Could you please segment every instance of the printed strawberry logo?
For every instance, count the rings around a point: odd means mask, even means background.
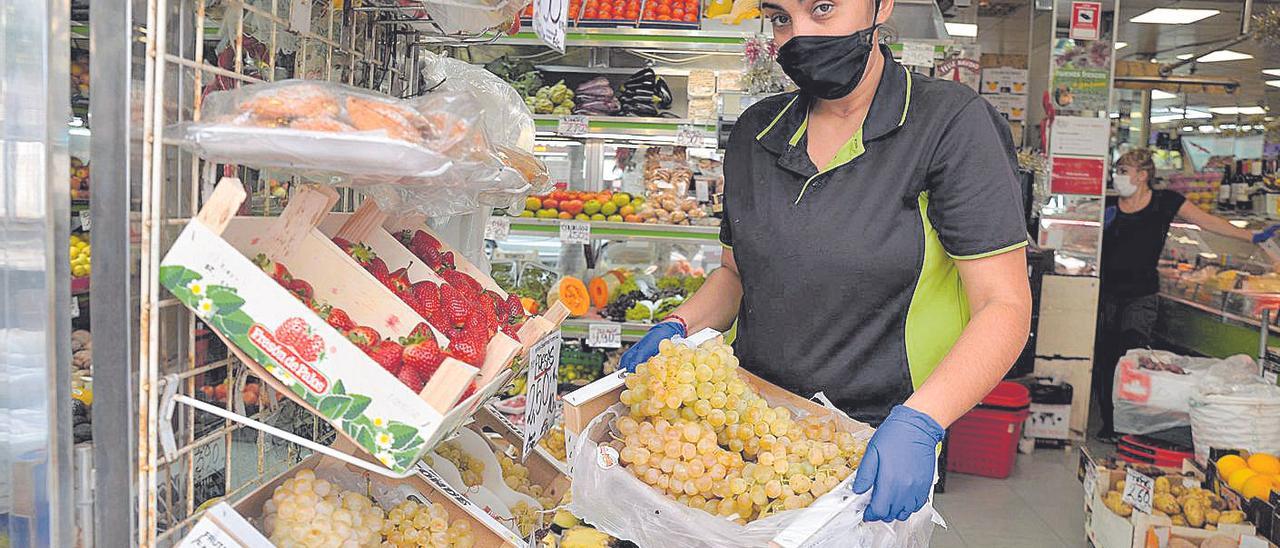
[[[309,325],[301,318],[294,317],[286,319],[275,331],[274,336],[278,342],[294,349],[300,358],[309,362],[317,360],[323,355],[325,345],[322,337],[312,334]]]
[[[299,357],[308,362],[314,362],[324,355],[325,344],[323,338],[318,335],[311,335],[305,338],[299,344],[294,346],[295,349],[298,353]]]

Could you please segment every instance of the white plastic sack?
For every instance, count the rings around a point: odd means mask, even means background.
[[[775,541],[784,547],[924,547],[929,545],[936,513],[930,503],[906,521],[889,524],[863,522],[862,511],[869,502],[871,492],[856,496],[851,489],[854,473],[807,508],[780,512],[744,525],[686,506],[645,484],[622,467],[612,455],[602,457],[600,441],[612,439],[618,435],[613,428],[614,420],[627,412],[627,405],[618,403],[594,419],[579,438],[574,454],[571,511],[598,529],[617,538],[629,540],[641,546],[720,547],[764,547]],[[854,434],[865,441],[873,431],[861,424],[863,430]]]
[[[1198,383],[1204,378],[1210,367],[1223,360],[1188,357],[1168,352],[1143,349],[1131,349],[1119,360],[1114,375],[1113,399],[1115,428],[1118,432],[1142,435],[1172,428],[1190,426],[1190,400]],[[1229,360],[1252,364],[1247,356],[1232,356]],[[1150,367],[1165,369],[1157,370]]]
[[[1252,452],[1280,453],[1280,387],[1264,382],[1259,374],[1258,366],[1251,361],[1227,360],[1213,366],[1197,386],[1190,403],[1190,418],[1196,458],[1202,463],[1208,462],[1210,448],[1244,450]]]

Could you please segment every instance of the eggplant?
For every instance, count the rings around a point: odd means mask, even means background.
[[[593,101],[585,103],[580,103],[577,107],[577,109],[588,110],[605,113],[610,113],[618,111],[621,107],[620,103],[615,100],[602,100],[600,101]]]
[[[659,109],[669,109],[673,102],[673,97],[670,89],[667,83],[662,79],[658,79],[656,83],[656,96],[659,100],[657,105]]]
[[[648,95],[656,95],[658,91],[658,87],[656,82],[651,82],[649,83],[628,83],[623,85],[622,92],[625,95],[638,93]]]
[[[635,82],[637,83],[642,82],[653,82],[656,78],[656,73],[650,68],[645,68],[633,74],[624,82],[628,84]]]
[[[592,89],[584,90],[580,89],[575,92],[575,96],[580,100],[586,101],[594,99],[611,99],[615,97],[612,88],[598,89],[594,88]]]
[[[590,93],[596,90],[605,90],[612,94],[612,86],[608,80],[603,76],[599,76],[585,82],[576,87],[575,92],[579,94]]]

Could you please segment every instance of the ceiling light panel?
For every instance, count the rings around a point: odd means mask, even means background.
[[[1204,63],[1242,60],[1254,58],[1251,54],[1224,49],[1212,52],[1198,58],[1197,61]]]
[[[965,37],[976,37],[978,33],[978,29],[976,24],[946,22],[945,25],[948,34],[952,36]]]
[[[1165,24],[1178,25],[1189,24],[1219,14],[1219,10],[1207,9],[1156,8],[1129,19],[1132,23]]]
[[[1151,92],[1151,96],[1152,100],[1160,100],[1177,98],[1178,96],[1176,94],[1170,93],[1157,89],[1153,89]]]

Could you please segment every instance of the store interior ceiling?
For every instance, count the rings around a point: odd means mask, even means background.
[[[1173,75],[1235,80],[1240,86],[1234,94],[1180,93],[1174,85],[1165,93],[1155,93],[1153,99],[1153,115],[1158,111],[1185,107],[1191,110],[1214,110],[1215,122],[1234,117],[1230,107],[1263,107],[1269,117],[1280,110],[1280,48],[1266,45],[1252,39],[1222,48],[1223,44],[1239,36],[1245,2],[1241,0],[1121,0],[1117,40],[1117,60],[1168,63],[1179,62],[1179,55],[1201,57],[1220,48],[1246,54],[1251,58],[1214,62],[1192,62],[1178,68]],[[1033,0],[993,0],[977,7],[976,16],[979,28],[978,42],[983,52],[1026,52],[1029,35],[1029,17]],[[1157,8],[1217,10],[1217,14],[1189,24],[1132,23],[1130,19]],[[1252,14],[1260,14],[1269,9],[1280,9],[1280,0],[1252,0]]]

